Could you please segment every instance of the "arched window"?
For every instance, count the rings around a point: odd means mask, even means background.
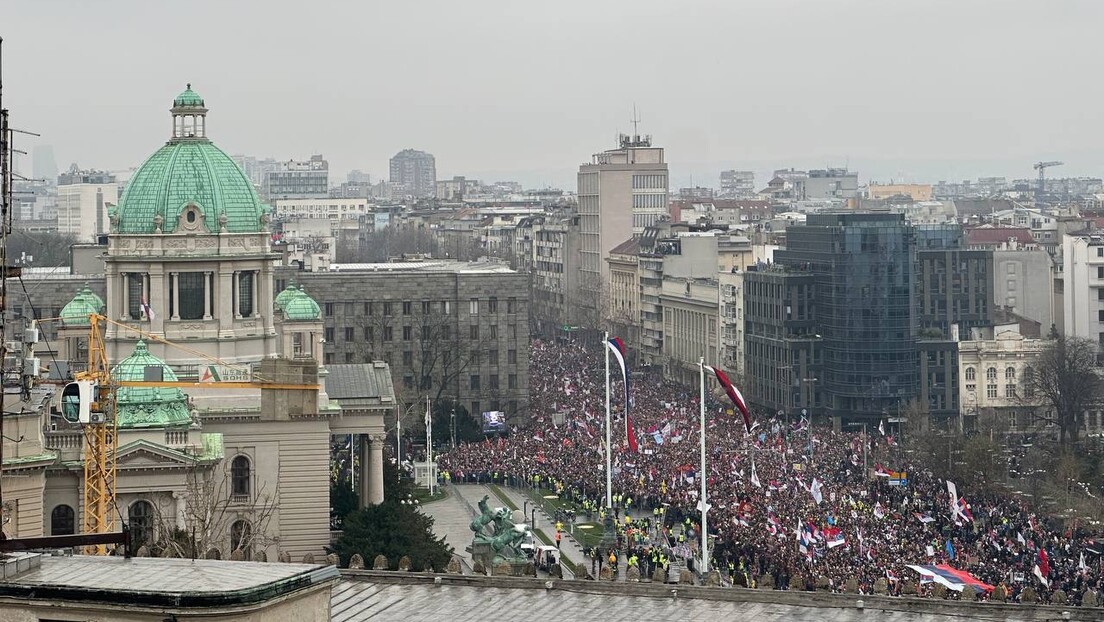
[[[997,369],[994,367],[988,367],[986,374],[987,380],[991,381],[995,381],[997,378]]]
[[[1008,366],[1005,371],[1005,381],[1014,381],[1016,377],[1016,371],[1014,367]]]
[[[75,513],[72,507],[63,504],[55,507],[51,513],[51,522],[50,533],[52,536],[65,535],[73,535],[75,532]]]
[[[128,518],[133,546],[136,548],[150,543],[154,537],[154,510],[152,504],[147,501],[140,500],[131,504],[128,510]]]
[[[251,551],[252,529],[250,523],[245,520],[236,520],[231,527],[231,552],[235,550],[241,550],[245,559],[248,560],[251,556]]]
[[[231,496],[247,498],[250,493],[250,483],[251,467],[249,458],[243,455],[239,455],[232,460],[231,471]]]
[[[965,371],[965,379],[968,381],[974,381],[976,377],[976,370],[972,367],[968,367]]]

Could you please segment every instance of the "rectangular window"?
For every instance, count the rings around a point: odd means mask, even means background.
[[[451,340],[451,326],[447,324],[443,324],[440,328],[441,339],[444,341],[448,341]]]
[[[383,302],[383,316],[392,316],[392,302]]]
[[[432,383],[432,379],[430,375],[425,375],[421,377],[420,389],[425,390],[431,389]]]
[[[389,342],[393,341],[393,328],[390,326],[384,326],[383,329],[383,333],[382,337],[384,342]]]
[[[1011,384],[1006,384],[1005,389],[1005,398],[1016,398],[1016,385],[1009,383]]]
[[[498,390],[499,386],[499,376],[496,374],[491,374],[488,379],[489,389],[494,390]]]
[[[372,302],[364,302],[364,315],[369,316],[373,315],[373,306],[374,306]]]
[[[508,374],[508,389],[517,389],[517,374]]]
[[[180,306],[179,318],[183,320],[197,320],[203,318],[206,306],[205,293],[205,272],[184,272],[178,274],[178,298]]]
[[[346,302],[344,305],[344,314],[347,316],[351,316],[355,314],[355,303],[351,302]]]
[[[350,364],[354,362],[354,353],[352,352],[346,352],[344,356],[345,362],[346,364]]]
[[[254,297],[254,274],[251,272],[242,272],[238,274],[238,312],[241,317],[249,317],[253,315],[254,311],[254,307],[253,303]]]
[[[442,310],[443,314],[447,315],[451,314],[452,307],[450,301],[442,301]]]
[[[345,342],[351,342],[355,340],[354,329],[353,327],[347,327],[344,329],[345,337]]]
[[[517,300],[512,297],[507,299],[507,314],[516,314]]]
[[[429,341],[431,338],[431,327],[427,325],[423,325],[421,328],[421,341]]]
[[[330,352],[326,352],[328,353],[324,353],[324,364],[329,365],[334,363],[334,353]]]
[[[413,337],[413,330],[411,326],[404,326],[402,329],[402,335],[403,341],[411,341]]]
[[[489,298],[488,305],[488,312],[493,314],[497,312],[497,298],[493,296]]]
[[[471,340],[479,340],[479,325],[470,325],[469,336]]]
[[[497,339],[498,337],[497,325],[491,324],[493,325],[488,326],[488,335],[490,339]]]
[[[517,351],[513,349],[508,350],[508,364],[513,365],[517,365]]]
[[[411,315],[412,311],[412,303],[409,301],[402,301],[402,311],[403,315]]]
[[[413,389],[414,385],[414,377],[411,375],[404,375],[403,382],[404,388],[409,389]]]
[[[409,366],[413,365],[413,352],[408,350],[402,352],[403,363],[405,366]]]
[[[138,273],[128,273],[127,278],[128,312],[129,319],[136,320],[143,319],[143,314],[141,306],[144,294],[143,288],[144,284],[144,274]],[[1104,290],[1099,291],[1104,292]]]
[[[517,324],[509,324],[508,327],[508,338],[512,340],[517,340]]]
[[[480,377],[478,374],[470,375],[470,379],[469,386],[470,390],[480,390]]]
[[[332,317],[334,314],[334,307],[333,303],[326,302],[328,303],[324,303],[324,313],[326,317]]]
[[[488,364],[493,365],[499,365],[499,354],[498,350],[491,349],[487,351],[487,360]]]
[[[1102,267],[1097,267],[1097,278],[1104,279],[1104,266],[1100,266]]]
[[[469,302],[469,315],[478,315],[479,311],[479,300],[475,298],[471,298]],[[1101,270],[1104,270],[1102,267]]]
[[[481,413],[481,407],[479,401],[471,401],[471,409],[470,413],[474,416]]]
[[[987,397],[994,400],[997,396],[997,385],[993,384],[989,384],[991,385],[987,385]]]
[[[374,327],[370,326],[366,326],[364,329],[364,335],[365,341],[370,342],[374,341]]]
[[[326,327],[324,330],[324,339],[326,343],[332,343],[335,341],[334,336],[334,327]]]
[[[422,311],[422,315],[429,315],[432,310],[432,303],[429,301],[424,301],[421,303]]]

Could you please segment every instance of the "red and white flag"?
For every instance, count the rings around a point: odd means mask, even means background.
[[[750,434],[752,427],[750,412],[741,393],[729,380],[724,372],[718,368],[710,366],[704,366],[704,369],[714,375],[730,399],[734,404],[741,414],[745,425],[745,431]]]

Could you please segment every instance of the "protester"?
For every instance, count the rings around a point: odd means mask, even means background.
[[[813,589],[825,577],[832,591],[843,591],[852,576],[863,593],[872,593],[877,579],[886,578],[890,593],[901,594],[904,580],[921,578],[906,565],[949,564],[991,585],[1004,585],[1013,601],[1028,584],[1046,600],[1054,590],[1063,589],[1076,604],[1087,588],[1101,589],[1101,547],[1096,544],[1097,533],[1081,527],[1053,529],[1046,517],[1014,497],[974,492],[965,484],[953,491],[963,499],[956,504],[948,484],[909,461],[891,437],[876,431],[867,436],[809,427],[807,422],[760,418],[750,435],[724,395],[707,398],[707,473],[700,473],[698,391],[650,377],[632,382],[630,413],[639,451],[628,450],[618,384],[612,387],[613,513],[618,519],[620,556],[647,573],[668,564],[670,556],[693,557],[700,541],[699,477],[707,476],[711,565],[734,584],[750,586],[769,574],[776,589]],[[462,445],[438,458],[440,469],[456,482],[489,482],[546,488],[575,501],[590,520],[605,518],[605,391],[602,352],[579,345],[534,342],[530,362],[532,425],[495,440]],[[863,466],[863,443],[868,443],[869,471]],[[907,481],[885,476],[892,472],[907,472]],[[919,588],[921,595],[930,592],[930,583]],[[960,597],[975,598],[969,588]]]

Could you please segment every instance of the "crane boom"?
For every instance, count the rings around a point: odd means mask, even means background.
[[[1038,171],[1038,178],[1036,192],[1036,200],[1040,200],[1045,191],[1045,170],[1050,167],[1064,165],[1064,162],[1060,161],[1041,161],[1034,164],[1033,168]]]

